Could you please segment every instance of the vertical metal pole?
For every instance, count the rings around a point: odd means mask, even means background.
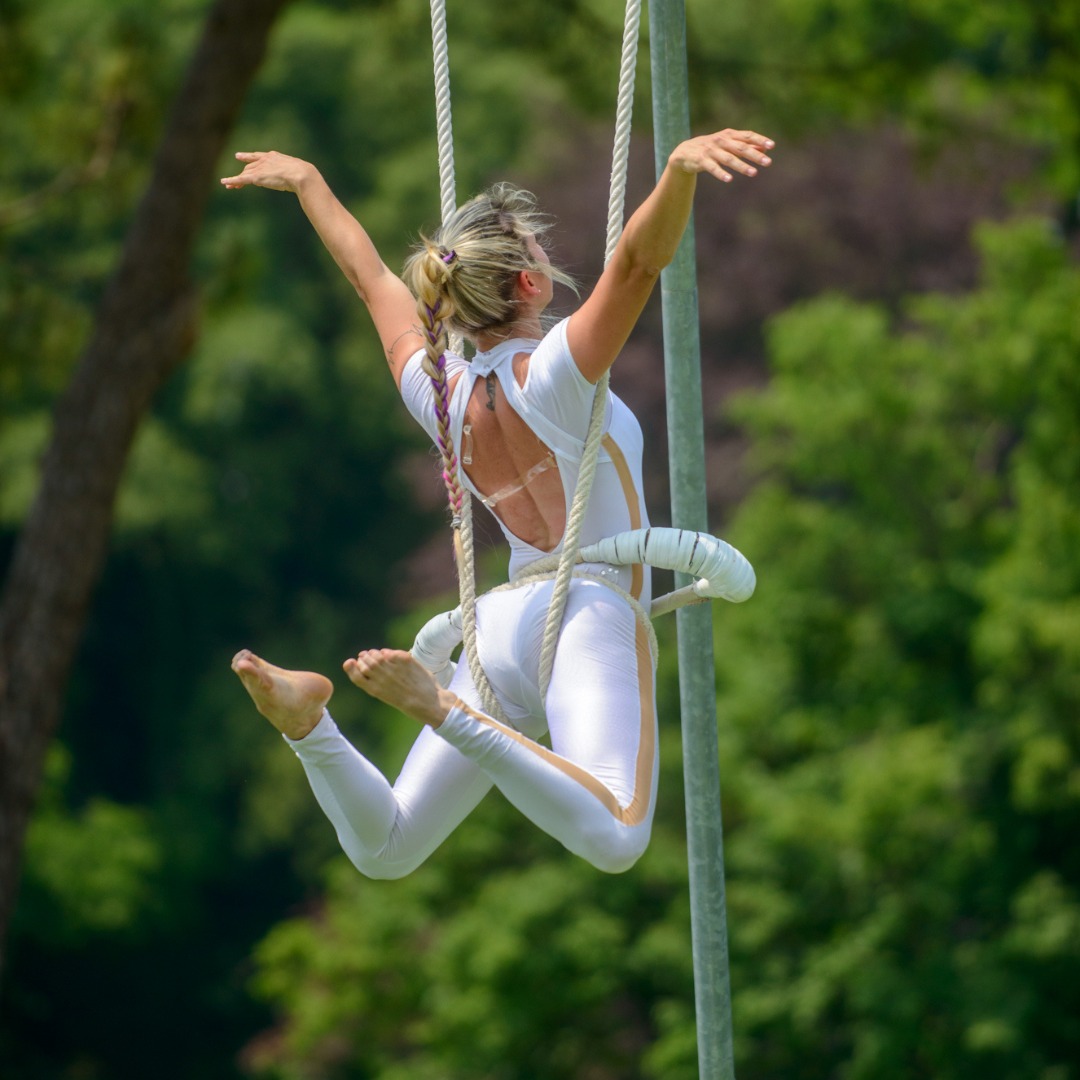
[[[732,1028],[726,918],[713,642],[710,604],[680,608],[677,613],[679,679],[680,687],[699,1068],[700,1080],[733,1080]],[[707,523],[698,303],[692,218],[675,259],[662,275],[665,366],[673,526],[705,531]],[[689,136],[689,120],[685,9],[683,0],[650,0],[649,15],[655,150],[659,175],[672,149]],[[688,585],[691,579],[680,573],[676,586]]]

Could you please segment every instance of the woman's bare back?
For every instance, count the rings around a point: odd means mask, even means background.
[[[540,550],[552,551],[560,541],[566,524],[566,505],[561,476],[553,454],[509,404],[496,375],[492,373],[474,383],[466,411],[462,444],[458,449],[461,463],[472,484],[485,498],[485,503],[513,535]],[[513,359],[515,379],[523,387],[528,371],[529,354],[519,353]]]

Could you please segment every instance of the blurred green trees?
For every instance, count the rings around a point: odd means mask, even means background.
[[[729,847],[733,933],[745,1076],[1074,1076],[1079,1055],[1074,1024],[1080,862],[1068,839],[1080,820],[1080,685],[1074,677],[1080,565],[1076,543],[1080,440],[1077,431],[1080,274],[1059,239],[1043,220],[980,230],[983,281],[971,296],[913,300],[896,331],[876,309],[826,297],[783,315],[771,328],[773,379],[766,394],[739,405],[765,476],[739,515],[739,539],[772,569],[737,631],[718,643],[723,737],[737,825]]]
[[[401,882],[367,883],[346,865],[292,758],[253,714],[226,667],[237,646],[326,671],[362,644],[406,644],[425,613],[403,614],[401,581],[442,520],[436,481],[425,487],[427,449],[402,412],[361,309],[288,197],[253,191],[215,196],[197,260],[204,307],[191,361],[168,385],[131,454],[110,554],[28,842],[25,877],[0,1010],[0,1074],[17,1078],[176,1076],[306,1078],[640,1077],[689,1080],[696,1075],[672,643],[661,664],[664,772],[654,845],[630,875],[609,879],[572,860],[493,796],[419,873]],[[738,1072],[740,1077],[1076,1077],[1080,915],[1077,644],[1080,290],[1070,239],[1033,220],[979,231],[983,273],[974,292],[914,298],[900,310],[828,294],[769,322],[769,387],[715,418],[747,433],[759,480],[726,533],[756,562],[761,586],[750,605],[715,611]],[[0,566],[30,502],[51,406],[77,358],[206,3],[14,2],[0,10],[0,368]],[[713,3],[689,3],[694,111],[780,135],[900,118],[930,146],[981,146],[973,172],[1032,161],[1021,198],[1033,206],[1074,206],[1078,165],[1075,4]],[[437,211],[426,4],[296,2],[288,9],[233,145],[274,146],[315,159],[394,264]],[[580,134],[613,97],[621,6],[612,0],[515,7],[471,0],[449,10],[461,192],[505,171],[543,181],[592,168],[602,186],[606,162]],[[343,692],[334,713],[390,773],[408,745],[409,727]],[[812,248],[820,237],[793,209],[782,220]],[[753,280],[723,286],[748,299]],[[437,580],[452,589],[450,553]],[[122,1007],[102,986],[123,985]]]
[[[705,0],[690,0],[691,52],[700,64],[715,64],[716,77],[699,65],[697,75],[711,91],[706,97],[712,107],[747,104],[792,130],[829,129],[837,120],[876,125],[886,115],[921,133],[929,145],[971,144],[988,135],[1007,140],[1015,154],[1035,156],[1057,196],[1069,204],[1072,223],[1077,224],[1075,201],[1080,182],[1080,10],[1067,0],[1021,5],[1008,0],[988,0],[976,6],[957,0],[763,0],[759,3],[712,4]]]

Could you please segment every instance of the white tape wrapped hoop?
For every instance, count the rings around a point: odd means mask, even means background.
[[[693,584],[654,599],[649,614],[654,618],[683,606],[719,599],[740,603],[748,599],[755,591],[756,577],[750,562],[732,545],[709,534],[670,528],[652,528],[621,533],[581,548],[578,562],[630,565],[640,563],[689,574],[697,579]],[[432,618],[419,632],[411,653],[446,686],[455,668],[449,657],[462,640],[461,612],[459,608]],[[550,575],[557,565],[558,556],[550,556],[531,564],[510,585],[524,585],[537,578]]]
[[[621,533],[582,548],[579,554],[579,561],[628,565],[639,563],[690,574],[697,579],[693,584],[654,600],[650,613],[653,617],[689,603],[719,598],[738,603],[746,600],[753,594],[757,578],[749,561],[733,546],[710,534],[671,528],[650,528]]]
[[[417,634],[411,650],[412,656],[427,670],[432,674],[443,688],[448,687],[457,665],[450,658],[463,639],[462,615],[460,606],[451,611],[442,613],[429,620]]]

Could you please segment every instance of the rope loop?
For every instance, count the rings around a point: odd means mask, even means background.
[[[469,667],[486,710],[500,720],[505,718],[478,658],[476,639],[475,559],[470,496],[459,483],[457,460],[449,427],[449,407],[445,369],[445,328],[440,316],[440,302],[427,307],[429,343],[424,369],[432,379],[439,428],[439,447],[444,463],[443,475],[453,511],[464,645]],[[578,480],[564,534],[563,550],[557,571],[544,634],[540,662],[540,695],[546,696],[580,542],[580,535],[595,477],[607,400],[608,377],[605,373],[596,388]],[[641,0],[627,0],[624,24],[610,193],[605,261],[611,258],[622,230],[640,24]],[[430,0],[435,84],[442,221],[447,221],[456,208],[448,49],[445,0]],[[452,249],[438,252],[447,272],[453,271],[457,256]],[[459,341],[450,343],[459,350]]]

